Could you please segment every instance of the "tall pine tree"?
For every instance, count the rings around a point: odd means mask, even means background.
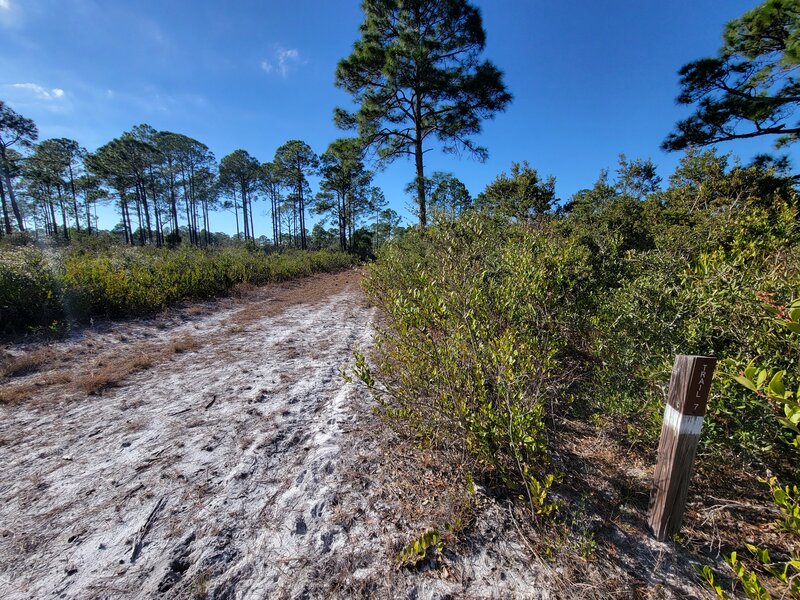
[[[334,120],[340,128],[357,130],[364,143],[374,147],[380,160],[389,161],[402,156],[413,156],[415,161],[418,212],[421,227],[427,223],[424,156],[431,137],[438,140],[447,152],[465,151],[482,161],[489,154],[470,137],[481,132],[481,121],[504,109],[512,99],[503,83],[502,73],[489,61],[480,59],[486,40],[480,12],[465,0],[364,0],[362,6],[365,18],[360,27],[361,37],[356,43],[352,54],[338,63],[335,84],[350,93],[358,106],[354,113],[337,107]]]

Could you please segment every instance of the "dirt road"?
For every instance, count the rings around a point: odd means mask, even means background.
[[[89,330],[50,347],[62,369],[13,378],[15,386],[38,378],[44,384],[26,401],[0,407],[0,595],[5,598],[141,598],[162,597],[257,598],[303,595],[305,580],[298,572],[347,542],[347,535],[334,522],[340,440],[356,417],[350,407],[364,401],[338,374],[356,346],[368,344],[372,313],[359,294],[357,273],[350,272],[256,292],[245,302],[222,304],[208,314],[179,316],[110,326],[106,331]],[[122,362],[133,353],[150,353],[145,365],[97,395],[84,394],[86,364],[112,369],[96,357],[109,353]],[[71,360],[70,353],[83,353],[79,360]]]

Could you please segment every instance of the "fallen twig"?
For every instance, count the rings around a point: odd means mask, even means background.
[[[144,523],[137,532],[132,545],[131,563],[135,562],[141,551],[145,537],[152,525],[158,512],[166,503],[165,496],[162,496],[151,511]]]

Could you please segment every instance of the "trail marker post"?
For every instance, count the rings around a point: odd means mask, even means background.
[[[695,454],[701,431],[716,363],[716,358],[699,356],[677,355],[671,376],[651,494],[648,515],[648,523],[653,533],[659,541],[664,541],[679,531],[681,526]]]

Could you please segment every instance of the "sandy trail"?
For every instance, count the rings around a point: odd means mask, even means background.
[[[175,354],[133,374],[101,396],[70,395],[0,408],[0,595],[5,598],[140,598],[165,597],[256,598],[304,595],[301,571],[348,542],[335,517],[341,440],[357,416],[348,407],[364,402],[363,392],[341,380],[340,367],[351,359],[353,347],[369,345],[371,313],[361,297],[355,272],[313,278],[295,287],[283,306],[265,292],[253,300],[169,326],[136,321],[125,340],[180,340],[190,334],[203,344],[196,350]],[[114,329],[93,335],[94,342],[120,343]],[[61,342],[64,353],[80,342]]]

